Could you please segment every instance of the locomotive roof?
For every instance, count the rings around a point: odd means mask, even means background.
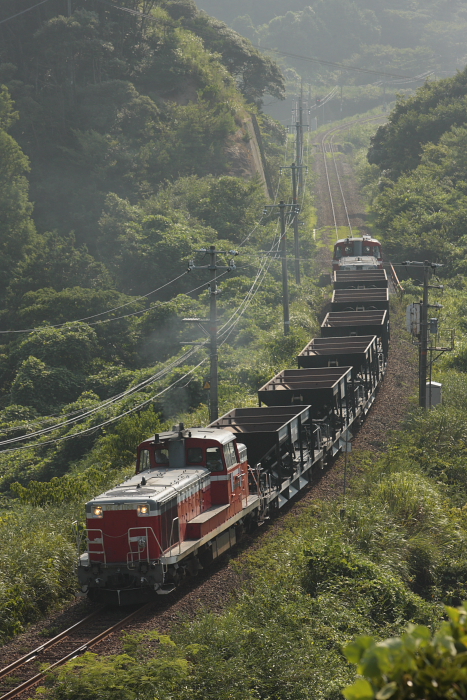
[[[97,504],[113,504],[120,505],[151,501],[160,503],[175,497],[181,492],[195,485],[204,478],[209,479],[210,473],[208,469],[203,467],[171,468],[162,466],[157,469],[146,470],[133,476],[122,484],[111,489],[90,501],[88,505]],[[146,483],[142,484],[143,476]],[[233,434],[229,433],[231,439]]]
[[[380,245],[380,243],[378,239],[373,238],[370,236],[364,236],[362,237],[349,237],[341,239],[339,239],[336,243],[336,245],[340,243],[352,242],[357,241],[362,241],[370,243],[376,243]]]
[[[210,427],[204,428],[194,428],[179,430],[168,431],[157,434],[145,440],[140,444],[152,444],[164,442],[168,440],[173,440],[181,438],[191,438],[213,440],[225,445],[235,439],[231,432],[223,429],[219,429]]]

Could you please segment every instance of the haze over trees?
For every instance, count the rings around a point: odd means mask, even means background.
[[[467,25],[467,10],[463,2],[446,0],[419,0],[409,3],[398,0],[384,2],[364,0],[283,0],[242,0],[232,3],[227,0],[200,0],[200,7],[209,13],[227,22],[258,45],[328,61],[348,63],[353,66],[412,76],[428,70],[453,72],[465,64],[467,52],[465,40]],[[307,81],[318,87],[320,82],[338,81],[346,85],[370,83],[378,80],[377,76],[343,71],[334,67],[301,61],[290,56],[284,59],[285,65],[293,67]]]

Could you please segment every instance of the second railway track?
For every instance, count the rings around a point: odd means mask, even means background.
[[[115,608],[101,608],[93,612],[37,647],[0,669],[0,700],[9,700],[16,697],[27,697],[26,692],[43,681],[48,671],[59,666],[91,649],[96,644],[128,624],[137,616],[154,604],[149,603],[134,610],[129,614],[121,609]]]
[[[319,222],[321,226],[335,227],[336,241],[339,237],[339,227],[345,227],[349,229],[349,236],[352,236],[352,224],[351,219],[358,213],[353,210],[352,198],[346,192],[346,184],[339,171],[339,153],[334,142],[335,135],[356,125],[386,119],[381,115],[363,119],[358,119],[333,127],[322,134],[316,143],[322,153],[323,173],[326,186],[321,189],[321,196],[326,198],[327,208],[323,202],[322,210],[326,212],[322,216],[323,220]]]

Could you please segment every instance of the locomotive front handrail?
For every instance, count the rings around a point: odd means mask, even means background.
[[[135,562],[146,561],[150,564],[149,547],[149,533],[152,534],[161,552],[163,551],[160,543],[152,527],[144,526],[139,526],[137,527],[129,528],[127,533],[128,537],[128,543],[130,550],[127,554],[127,565],[129,568],[131,564],[135,565]],[[140,550],[134,552],[131,548],[131,542],[139,541],[142,537],[141,534],[132,536],[131,533],[136,530],[145,532],[145,546]],[[144,550],[146,550],[146,558],[142,557],[141,555]],[[137,555],[138,558],[135,560],[133,555]]]
[[[173,544],[172,540],[174,529],[174,525],[177,520],[178,526],[178,533],[179,555],[181,552],[181,544],[180,527],[180,523],[178,515],[177,517],[173,518],[172,522],[171,529],[169,544],[170,545],[168,549],[171,549],[174,543]]]
[[[102,551],[95,551],[91,552],[88,548],[89,555],[94,554],[102,554],[104,558],[104,565],[108,564],[107,563],[104,542],[104,537],[102,529],[85,529],[88,547],[92,544],[102,544]],[[94,539],[90,541],[89,534],[93,532],[96,533],[100,533],[100,537]]]

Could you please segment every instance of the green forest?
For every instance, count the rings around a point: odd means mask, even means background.
[[[281,65],[287,80],[289,95],[296,95],[301,81],[305,84],[304,96],[319,122],[363,112],[377,105],[382,105],[422,83],[403,79],[431,73],[438,77],[452,75],[466,64],[465,36],[467,28],[467,9],[461,0],[387,0],[310,0],[306,4],[301,0],[239,0],[233,3],[228,0],[199,0],[201,8],[250,39],[255,46],[260,46]],[[283,119],[290,118],[284,106],[269,98],[267,102],[271,113]],[[316,99],[323,99],[336,84],[342,88],[326,106],[316,109]]]
[[[76,595],[74,521],[82,522],[84,501],[132,473],[136,446],[142,439],[183,419],[190,426],[208,423],[208,396],[203,388],[209,366],[201,332],[181,319],[205,315],[209,302],[206,270],[187,272],[188,263],[207,264],[202,251],[211,244],[235,252],[236,270],[221,276],[220,412],[256,403],[256,389],[281,368],[295,366],[295,354],[316,334],[329,289],[319,287],[312,176],[306,181],[301,234],[302,285],[290,281],[292,333],[283,337],[279,262],[263,252],[278,250],[278,218],[261,213],[268,199],[262,179],[251,166],[249,121],[258,119],[269,178],[278,197],[290,197],[291,179],[278,169],[290,159],[293,147],[283,127],[265,113],[267,101],[282,100],[292,69],[322,88],[337,81],[335,69],[272,61],[255,47],[289,35],[289,27],[301,28],[293,51],[394,71],[453,73],[464,57],[465,10],[461,2],[410,3],[316,2],[305,8],[296,1],[202,5],[216,20],[187,0],[45,0],[30,12],[27,0],[4,0],[0,7],[0,445],[0,640],[2,644]],[[354,476],[344,509],[340,498],[303,507],[300,519],[290,517],[278,537],[272,531],[262,547],[243,553],[235,564],[242,584],[222,614],[208,612],[174,626],[170,638],[156,632],[126,637],[124,654],[104,658],[88,653],[51,675],[39,696],[56,700],[316,700],[357,700],[447,697],[455,683],[465,697],[466,612],[460,607],[467,598],[467,398],[467,279],[464,224],[467,214],[467,69],[451,77],[426,82],[415,94],[399,98],[383,126],[350,129],[343,144],[358,173],[370,221],[390,260],[425,259],[443,264],[440,275],[444,290],[431,295],[441,306],[442,329],[456,329],[456,349],[437,363],[434,378],[443,383],[444,405],[426,413],[414,408],[380,455],[353,454],[350,465]],[[418,299],[417,280],[403,278],[405,297],[392,301],[393,326],[404,327],[405,304]],[[330,51],[334,32],[342,53]]]
[[[199,6],[210,14],[226,22],[255,43],[293,53],[333,62],[346,62],[350,65],[374,69],[380,68],[383,73],[409,70],[409,75],[416,75],[428,68],[437,71],[453,71],[465,62],[465,34],[467,15],[464,3],[456,0],[414,0],[407,2],[392,0],[388,2],[361,0],[311,0],[305,7],[302,0],[239,0],[235,4],[224,0],[200,0]],[[313,81],[337,73],[335,68],[300,62],[292,57],[288,59],[289,64],[296,67],[304,79]],[[356,82],[375,82],[375,77],[359,75]]]

